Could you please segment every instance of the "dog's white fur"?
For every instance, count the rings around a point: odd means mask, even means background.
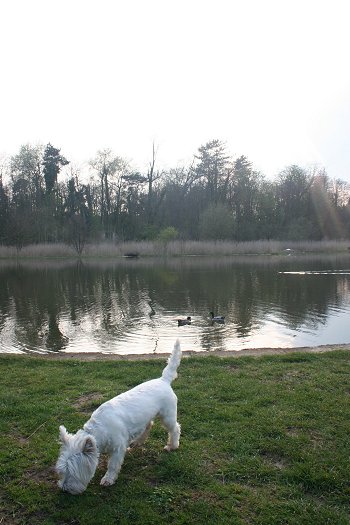
[[[171,383],[177,376],[177,371],[181,358],[180,342],[177,340],[171,355],[161,377],[145,382],[126,392],[119,395],[104,403],[94,411],[90,418],[76,434],[69,434],[64,426],[60,426],[61,451],[55,467],[60,478],[58,485],[63,490],[75,495],[83,492],[94,475],[97,467],[100,453],[105,453],[109,454],[108,468],[101,481],[101,485],[108,486],[114,483],[120,470],[129,445],[142,445],[147,438],[155,417],[159,416],[163,424],[168,431],[168,440],[165,450],[169,451],[177,449],[179,445],[180,426],[177,420],[177,398],[171,387]]]

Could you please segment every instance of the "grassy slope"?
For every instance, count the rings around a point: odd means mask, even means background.
[[[127,456],[116,485],[106,489],[98,485],[103,472],[101,466],[85,494],[77,497],[58,492],[53,466],[58,456],[58,425],[62,423],[72,432],[81,427],[93,409],[103,401],[144,380],[158,376],[163,367],[162,361],[126,362],[96,362],[60,361],[0,355],[1,391],[1,431],[0,496],[2,501],[0,524],[78,524],[82,525],[123,524],[257,524],[261,525],[288,524],[349,524],[349,466],[349,385],[350,353],[342,351],[320,355],[294,354],[283,356],[232,359],[212,357],[183,359],[174,387],[179,399],[179,420],[182,426],[182,439],[179,451],[169,454],[161,451],[167,437],[159,424],[155,426],[143,450],[136,450]]]

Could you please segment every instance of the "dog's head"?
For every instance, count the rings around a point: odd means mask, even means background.
[[[82,430],[73,435],[68,433],[63,425],[59,427],[60,433],[61,449],[59,457],[56,464],[56,470],[60,478],[58,485],[61,489],[74,495],[82,494],[93,476],[97,467],[99,456],[95,438]]]

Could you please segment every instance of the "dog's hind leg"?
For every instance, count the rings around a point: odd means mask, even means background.
[[[126,451],[126,447],[120,445],[111,455],[109,459],[108,464],[107,470],[105,474],[101,480],[100,484],[104,486],[108,486],[113,485],[118,475],[124,460],[125,455]]]
[[[180,425],[177,421],[177,416],[176,405],[172,410],[168,410],[166,414],[160,414],[160,417],[163,424],[168,431],[168,440],[167,444],[164,448],[164,450],[169,451],[177,449],[179,446],[179,442],[180,434],[181,430]]]

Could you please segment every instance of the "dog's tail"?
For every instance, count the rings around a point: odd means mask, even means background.
[[[162,373],[162,378],[170,384],[177,376],[177,369],[180,363],[181,359],[181,351],[180,344],[179,340],[176,340],[173,350],[168,360],[168,364],[164,369]]]

